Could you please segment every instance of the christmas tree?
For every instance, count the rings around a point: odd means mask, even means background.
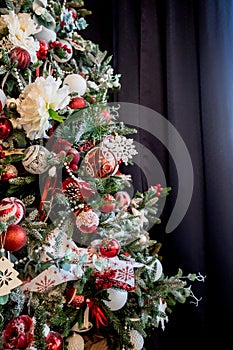
[[[0,261],[0,307],[1,349],[59,350],[64,349],[144,349],[144,339],[157,327],[164,329],[170,313],[177,302],[184,303],[190,298],[197,302],[190,285],[195,280],[204,280],[200,274],[189,274],[184,277],[181,269],[173,276],[167,276],[163,270],[160,252],[161,244],[150,238],[150,227],[161,222],[158,213],[161,199],[169,194],[170,188],[157,183],[149,188],[143,193],[136,191],[131,196],[127,190],[131,185],[132,177],[123,173],[125,166],[132,163],[137,151],[131,136],[138,131],[126,125],[120,118],[120,112],[116,105],[109,103],[109,96],[120,88],[120,74],[115,74],[110,57],[106,51],[102,52],[97,44],[83,38],[82,32],[87,26],[89,11],[80,0],[67,1],[39,0],[4,0],[1,8],[0,25],[1,55],[0,60],[1,87],[0,94],[0,134],[1,138],[0,177],[1,192],[0,215],[1,254]]]

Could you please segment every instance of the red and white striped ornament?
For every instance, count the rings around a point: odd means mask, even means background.
[[[131,200],[130,196],[129,195],[126,191],[118,191],[114,196],[117,203],[117,208],[121,210],[123,210],[127,209],[130,204]]]
[[[0,221],[9,222],[13,224],[18,224],[24,218],[26,211],[25,205],[22,201],[15,197],[9,197],[2,199],[0,202]]]

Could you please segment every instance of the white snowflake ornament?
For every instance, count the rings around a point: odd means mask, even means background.
[[[133,144],[134,140],[130,138],[126,138],[125,136],[115,135],[117,136],[112,136],[108,137],[103,140],[103,145],[102,147],[106,149],[111,150],[112,152],[115,156],[117,160],[117,161],[121,161],[127,165],[128,165],[128,162],[132,159],[134,155],[138,154]]]

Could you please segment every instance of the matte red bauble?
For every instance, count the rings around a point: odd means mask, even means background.
[[[77,96],[75,97],[73,97],[70,102],[69,105],[70,108],[73,109],[78,109],[86,107],[86,102],[84,98]]]
[[[17,68],[20,69],[24,69],[28,67],[29,67],[31,61],[31,57],[29,53],[29,52],[22,48],[18,47],[17,47],[13,49],[12,49],[9,54],[11,61],[13,62],[17,61]]]
[[[106,214],[111,212],[115,209],[116,205],[116,201],[114,197],[115,196],[113,196],[109,194],[107,194],[104,198],[104,203],[99,207],[100,211]]]
[[[13,129],[13,126],[10,120],[4,117],[0,117],[0,139],[7,139],[10,135]]]
[[[4,245],[3,246],[5,250],[13,252],[16,251],[20,250],[26,243],[27,239],[26,232],[27,231],[20,226],[21,225],[14,224],[10,224],[5,232],[2,233],[3,237],[3,241]]]
[[[46,337],[45,340],[45,344],[46,342],[47,346],[46,350],[62,350],[63,348],[63,341],[62,337],[59,333],[52,331],[50,331]]]
[[[104,238],[102,241],[101,245],[99,249],[102,256],[108,258],[112,258],[116,256],[119,253],[120,249],[120,245],[118,241],[116,239],[112,238]]]

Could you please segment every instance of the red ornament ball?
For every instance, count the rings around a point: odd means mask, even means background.
[[[105,195],[103,204],[99,207],[100,211],[106,214],[110,213],[110,212],[114,211],[114,210],[116,206],[116,201],[114,197],[115,196],[113,196],[109,194]]]
[[[3,165],[2,168],[0,175],[0,180],[3,181],[7,181],[12,178],[16,178],[18,175],[18,171],[16,167],[13,165],[9,164],[7,165]]]
[[[114,174],[118,165],[118,164],[114,155],[110,150],[104,149],[98,146],[93,148],[86,154],[86,155],[83,162],[82,161],[82,166],[84,166],[84,170],[86,170],[89,174],[90,175],[97,178],[106,178]]]
[[[40,60],[45,60],[47,57],[49,49],[49,45],[47,41],[45,40],[39,40],[39,50],[35,53],[37,54],[37,58]]]
[[[15,224],[10,224],[5,232],[2,233],[3,248],[8,251],[14,252],[19,250],[26,244],[27,238],[26,234],[26,230],[19,225]]]
[[[7,139],[10,135],[13,129],[13,126],[10,120],[4,117],[0,117],[0,139]]]
[[[112,238],[104,238],[102,241],[101,245],[99,249],[100,252],[102,256],[108,258],[112,258],[116,256],[120,251],[120,245],[118,241],[116,239]]]
[[[77,96],[76,96],[72,98],[69,104],[69,107],[72,109],[78,109],[86,107],[86,102],[84,98]]]
[[[22,201],[15,197],[9,197],[2,199],[0,202],[0,221],[9,222],[16,224],[17,224],[24,218],[26,211],[25,205]]]
[[[9,54],[10,58],[12,62],[18,62],[17,64],[17,68],[22,70],[28,67],[29,67],[31,61],[31,57],[28,51],[20,47],[15,47],[17,48],[12,49]]]
[[[98,215],[92,210],[90,209],[86,211],[82,211],[76,218],[76,225],[79,230],[84,233],[91,233],[95,232],[99,224],[99,219]]]
[[[45,340],[45,344],[46,342],[47,346],[46,350],[62,350],[63,348],[63,341],[62,337],[58,332],[50,331],[46,337]]]

